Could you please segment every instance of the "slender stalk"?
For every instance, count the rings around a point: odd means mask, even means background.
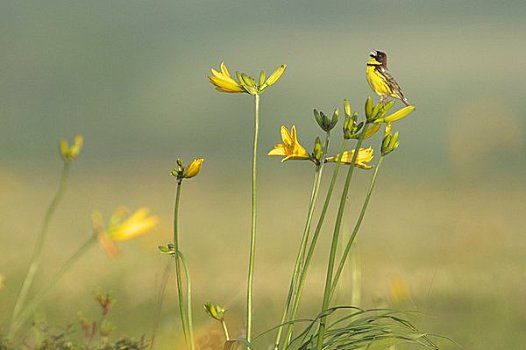
[[[381,156],[377,164],[370,183],[366,197],[363,204],[358,218],[350,238],[347,244],[343,253],[337,270],[334,276],[333,283],[330,291],[329,300],[333,297],[337,284],[344,267],[346,259],[347,259],[356,236],[359,230],[367,209],[370,198],[375,185],[378,172],[384,158],[384,156]]]
[[[58,188],[47,210],[42,223],[39,235],[37,238],[31,258],[31,262],[20,290],[18,294],[12,314],[10,324],[12,324],[21,311],[26,301],[29,291],[39,267],[45,242],[47,237],[48,229],[51,220],[59,203],[64,195],[67,185],[70,167],[70,162],[64,160]]]
[[[27,320],[33,313],[35,309],[44,299],[48,294],[57,284],[63,276],[76,262],[95,242],[96,244],[96,237],[92,234],[89,239],[63,264],[58,272],[49,280],[48,284],[37,293],[20,313],[19,316],[12,325],[11,334],[13,337],[17,331]]]
[[[174,257],[176,269],[176,278],[178,297],[179,308],[181,320],[183,331],[184,336],[187,347],[191,347],[190,342],[187,316],[185,310],[183,293],[182,278],[182,274],[179,257],[180,252],[179,247],[179,211],[180,199],[182,184],[182,179],[178,179],[177,184],[174,208],[174,221],[173,225],[174,233],[174,248],[175,252]]]
[[[187,327],[189,334],[191,349],[195,349],[195,346],[193,332],[192,310],[191,283],[189,269],[183,254],[180,251],[178,254],[183,266],[187,283],[186,287],[187,295],[187,310],[186,308],[187,316],[187,323],[188,321]]]
[[[340,201],[334,228],[332,241],[330,250],[328,267],[327,270],[323,301],[322,306],[322,312],[327,309],[330,302],[330,293],[333,280],[334,265],[337,248],[338,239],[345,209],[347,201],[347,197],[355,166],[355,163],[359,153],[360,148],[369,125],[369,123],[366,123],[356,144],[351,162],[346,178]],[[322,317],[320,320],[317,348],[318,350],[322,349],[326,325],[326,317]]]
[[[159,326],[162,308],[168,279],[171,273],[171,261],[168,261],[168,263],[164,270],[163,274],[161,278],[161,283],[158,296],[158,300],[156,308],[154,323],[151,338],[149,349],[151,350],[153,349],[157,333]]]
[[[230,339],[229,334],[226,323],[223,318],[221,321],[220,320],[222,326],[226,341],[229,341]]]
[[[322,170],[321,165],[316,167],[312,190],[311,189],[311,194],[308,214],[306,223],[304,229],[299,251],[295,263],[293,274],[289,285],[289,289],[287,297],[276,339],[274,348],[278,350],[284,326],[286,322],[287,322],[290,308],[295,295],[297,294],[298,278],[302,264],[303,264],[305,252],[308,241],[308,236],[309,230],[318,190],[319,188]]]
[[[253,295],[253,287],[256,240],[256,227],[257,213],[256,209],[257,201],[257,154],[258,144],[259,122],[259,112],[260,94],[255,94],[255,112],[254,133],[253,150],[252,173],[252,198],[251,227],[251,231],[250,250],[248,271],[247,286],[247,300],[246,321],[247,333],[246,338],[249,343],[251,339],[252,327],[252,319],[253,307],[252,303]]]
[[[346,147],[348,140],[344,140],[338,161],[335,166],[327,192],[325,200],[315,231],[313,235],[299,279],[298,296],[294,301],[290,319],[294,320],[298,311],[302,293],[310,263],[324,222],[325,217],[327,213],[332,195],[336,182],[341,164],[340,160]],[[286,342],[283,349],[286,349],[290,340],[292,333],[292,328],[287,330]]]
[[[316,204],[322,177],[324,166],[324,159],[330,144],[330,132],[327,131],[325,139],[323,153],[321,157],[322,161],[320,165],[316,167],[316,171],[312,189],[308,213],[303,233],[302,239],[296,260],[293,275],[289,286],[289,290],[286,303],[278,331],[274,348],[278,350],[284,326],[285,323],[294,319],[296,314],[297,308],[293,307],[289,317],[288,318],[291,305],[301,294],[299,279],[305,264],[305,252],[307,248],[308,241],[315,205]],[[288,323],[287,328],[286,336],[287,342],[292,332],[293,323]]]

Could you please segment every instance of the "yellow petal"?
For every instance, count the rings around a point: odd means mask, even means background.
[[[293,125],[291,129],[290,136],[292,140],[291,144],[292,143],[294,145],[298,143],[298,142],[296,134],[296,129],[294,125]]]
[[[208,77],[211,83],[215,86],[217,90],[224,92],[231,93],[237,93],[244,92],[243,88],[233,80],[232,79],[228,80],[227,80],[213,76]]]
[[[223,79],[223,76],[225,76],[221,73],[220,73],[214,69],[212,67],[211,71],[213,75],[214,76],[219,79]]]
[[[131,239],[135,237],[146,233],[152,229],[158,222],[159,218],[155,216],[147,217],[148,213],[148,209],[143,207],[138,210],[127,219],[119,226],[111,229],[109,235],[113,241],[122,241]]]
[[[222,62],[220,66],[221,68],[222,73],[228,77],[232,77],[231,76],[224,62]]]
[[[114,244],[112,240],[103,235],[99,235],[101,236],[98,236],[98,241],[100,246],[105,252],[109,257],[115,257],[119,255],[119,251],[118,247]]]
[[[281,137],[285,145],[290,145],[292,144],[292,140],[291,135],[285,126],[281,126],[280,133],[281,131]],[[293,125],[292,130],[295,130],[294,126]]]
[[[186,168],[183,175],[184,178],[191,178],[197,175],[199,172],[203,162],[204,162],[204,159],[194,159]]]
[[[285,149],[283,144],[276,144],[273,149],[268,152],[268,155],[283,156],[285,156]]]

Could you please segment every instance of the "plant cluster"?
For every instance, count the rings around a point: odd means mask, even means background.
[[[410,323],[404,313],[388,309],[363,309],[350,305],[334,305],[335,293],[368,207],[382,163],[400,144],[399,132],[394,130],[397,122],[411,114],[415,109],[415,105],[407,105],[395,111],[395,103],[384,96],[377,104],[369,96],[365,101],[363,112],[354,111],[346,98],[343,102],[343,119],[338,107],[330,114],[314,109],[314,119],[321,131],[309,152],[300,142],[296,126],[280,126],[281,141],[269,151],[268,155],[282,157],[282,162],[306,161],[313,166],[313,179],[310,199],[302,234],[298,244],[296,258],[281,316],[273,328],[255,335],[253,328],[254,275],[256,259],[257,217],[258,143],[261,94],[280,80],[287,68],[284,64],[277,67],[269,76],[261,70],[258,80],[242,72],[231,75],[225,64],[221,63],[219,71],[212,69],[209,80],[218,91],[233,94],[246,94],[254,98],[254,122],[252,156],[250,245],[247,271],[245,328],[242,333],[232,336],[227,327],[225,306],[207,301],[203,306],[205,312],[219,324],[224,336],[222,347],[226,350],[242,347],[251,349],[268,348],[269,344],[260,343],[261,336],[270,333],[275,334],[275,342],[269,346],[275,350],[367,349],[372,346],[388,347],[403,342],[416,344],[433,349],[438,348],[428,334],[421,332]],[[125,207],[117,207],[106,224],[101,213],[95,210],[91,216],[93,233],[71,256],[48,282],[31,295],[33,282],[41,263],[42,252],[48,233],[48,226],[65,190],[71,163],[79,156],[84,140],[78,135],[71,146],[64,140],[60,141],[60,153],[64,166],[58,190],[46,213],[26,275],[14,306],[6,337],[2,338],[0,350],[11,349],[10,345],[20,330],[31,318],[35,310],[70,268],[97,242],[111,258],[120,253],[116,242],[128,240],[149,232],[158,224],[158,217],[150,215],[147,208],[140,208],[131,214]],[[191,270],[182,251],[180,225],[181,194],[184,181],[197,177],[205,160],[197,157],[188,164],[177,158],[176,166],[170,173],[176,182],[173,221],[173,240],[159,247],[159,251],[173,260],[177,291],[178,312],[187,349],[196,350],[193,321]],[[86,342],[82,348],[69,340],[69,330],[55,333],[42,326],[43,341],[30,349],[142,349],[146,347],[144,339],[137,341],[126,338],[113,342],[108,339],[113,327],[106,317],[113,303],[111,296],[98,293],[95,297],[101,309],[101,319],[92,322],[80,315],[79,323]],[[298,319],[297,315],[302,305],[302,297],[315,252],[326,256],[325,283],[318,313],[307,319]],[[348,238],[342,239],[343,219],[348,214],[351,189],[355,171],[372,172],[360,210]],[[328,236],[330,249],[324,252],[319,249],[322,231],[328,222],[333,222],[332,235]],[[332,167],[323,201],[320,190],[325,174]],[[329,212],[330,204],[337,201],[336,213]],[[338,180],[343,181],[341,193],[335,191]],[[380,140],[375,145],[373,135],[381,134]],[[331,150],[336,143],[336,151]]]

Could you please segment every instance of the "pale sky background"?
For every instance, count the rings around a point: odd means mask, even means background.
[[[262,96],[261,147],[263,153],[279,140],[278,126],[296,124],[302,141],[309,149],[318,131],[312,117],[312,108],[318,108],[329,113],[347,97],[361,113],[364,100],[371,92],[364,78],[364,67],[370,48],[388,52],[390,67],[410,101],[418,106],[414,117],[400,123],[402,151],[397,156],[409,173],[470,173],[494,171],[495,162],[507,173],[524,172],[525,128],[523,93],[526,71],[521,65],[526,61],[525,24],[526,4],[521,1],[288,1],[127,1],[49,1],[3,2],[0,6],[0,97],[0,153],[3,165],[53,159],[56,139],[80,132],[86,137],[85,159],[96,161],[101,159],[147,161],[151,159],[201,156],[211,159],[248,159],[251,140],[252,102],[248,96],[231,96],[217,93],[205,79],[210,70],[224,60],[231,71],[240,70],[256,76],[261,68],[269,72],[283,62],[289,66],[281,82]]]

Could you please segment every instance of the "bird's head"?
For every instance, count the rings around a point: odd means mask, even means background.
[[[375,65],[380,65],[386,67],[387,67],[387,56],[385,52],[375,50],[371,50],[369,55],[370,57],[368,61],[368,64]]]

